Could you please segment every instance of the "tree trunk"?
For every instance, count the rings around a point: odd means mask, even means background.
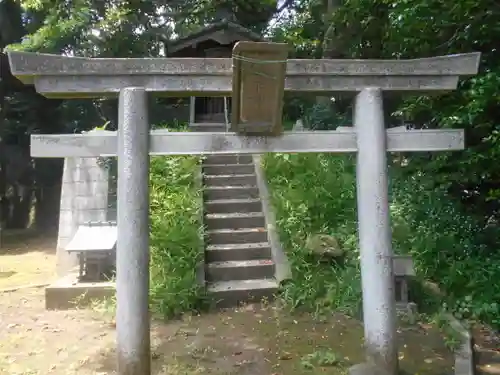
[[[61,183],[63,166],[63,161],[58,159],[37,159],[35,162],[35,177],[36,181],[35,198],[35,213],[34,226],[38,229],[45,232],[56,230],[58,227],[60,204]]]
[[[325,31],[322,46],[323,51],[322,55],[322,59],[338,59],[345,58],[346,54],[346,46],[344,42],[345,38],[342,34],[339,26],[332,22],[332,16],[343,4],[343,0],[326,0],[326,7],[325,16],[323,21],[324,23]],[[341,96],[338,95],[334,96],[335,104],[332,103],[332,97],[326,96],[321,96],[316,98],[316,104],[322,106],[328,107],[332,111],[345,112],[350,104],[350,101],[342,100]]]
[[[8,208],[5,195],[6,195],[6,164],[3,155],[4,143],[2,138],[2,134],[0,132],[0,249],[1,247],[4,224]],[[6,125],[5,122],[6,112],[5,108],[6,96],[6,84],[5,84],[1,68],[0,69],[0,131],[4,129]],[[4,59],[2,62],[2,55],[0,52],[0,65],[6,61]]]
[[[33,192],[32,187],[16,186],[14,190],[14,194],[11,203],[12,207],[10,220],[8,224],[9,228],[14,229],[25,229],[29,226],[30,222],[30,216]]]
[[[323,51],[322,59],[337,59],[344,58],[346,54],[345,47],[345,37],[341,34],[339,26],[332,22],[332,17],[335,13],[342,5],[342,0],[327,0],[325,18],[324,16],[325,32],[322,45]]]
[[[34,174],[36,183],[35,196],[35,216],[33,225],[38,229],[45,231],[51,231],[58,228],[59,213],[60,207],[60,196],[64,159],[40,159],[35,160],[34,167]],[[45,134],[56,134],[64,132],[64,126],[61,120],[59,109],[60,101],[55,101],[39,96],[37,101],[39,129],[43,129]]]
[[[380,1],[373,2],[370,12],[373,16],[369,21],[365,30],[357,30],[359,25],[353,25],[347,26],[341,25],[337,25],[332,21],[332,15],[343,6],[343,0],[327,0],[325,23],[326,29],[322,45],[323,49],[322,59],[332,59],[353,58],[348,53],[350,46],[351,35],[361,32],[366,36],[362,42],[363,45],[361,53],[358,57],[366,59],[373,59],[382,58],[385,33],[388,20],[388,5]],[[352,102],[351,97],[343,97],[337,94],[335,97],[335,110],[343,114],[348,112]],[[394,100],[384,100],[386,115],[391,113],[395,105]],[[317,102],[322,104],[329,105],[330,98],[321,97]]]

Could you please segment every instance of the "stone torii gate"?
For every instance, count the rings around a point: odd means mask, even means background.
[[[150,328],[148,306],[149,268],[149,193],[148,189],[149,155],[247,154],[273,152],[325,152],[336,153],[357,152],[357,192],[366,354],[368,363],[375,365],[386,374],[395,375],[398,370],[395,309],[393,284],[391,234],[388,197],[387,152],[458,150],[464,149],[464,134],[462,130],[385,130],[382,92],[423,93],[437,93],[455,89],[460,76],[468,76],[477,74],[480,57],[478,53],[409,60],[286,60],[286,76],[281,80],[285,91],[324,95],[349,92],[355,95],[354,129],[340,131],[285,133],[262,136],[234,133],[176,133],[149,129],[147,109],[147,92],[154,92],[172,96],[228,96],[232,91],[233,59],[207,58],[133,58],[125,59],[111,58],[95,59],[17,52],[8,52],[12,73],[26,84],[33,84],[38,92],[50,98],[92,98],[106,96],[119,96],[119,132],[98,132],[76,135],[31,135],[31,153],[33,157],[83,157],[118,156],[117,318],[117,339],[118,373],[122,375],[150,375]]]

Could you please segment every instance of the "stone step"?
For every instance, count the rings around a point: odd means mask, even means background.
[[[189,125],[189,129],[193,132],[226,132],[226,125],[221,123],[207,123],[199,122],[197,123],[192,123]]]
[[[236,244],[249,243],[264,242],[268,241],[267,232],[264,228],[244,228],[240,229],[222,229],[210,230],[206,231],[206,235],[207,243],[212,245],[217,244]]]
[[[220,164],[252,164],[253,160],[252,155],[244,154],[228,154],[226,155],[206,155],[204,162],[207,164],[211,164],[215,165]]]
[[[210,282],[207,288],[208,292],[213,296],[216,301],[217,306],[222,308],[235,306],[242,302],[261,302],[263,299],[272,300],[278,289],[278,282],[274,279],[254,279],[252,280],[240,280],[222,281],[211,283]]]
[[[263,242],[261,243],[238,244],[208,245],[205,252],[206,262],[228,261],[266,259],[271,259],[271,250],[269,242]]]
[[[476,365],[476,373],[479,375],[496,375],[500,374],[500,353],[495,350],[485,348],[481,348],[476,345],[474,349],[474,357]]]
[[[203,164],[202,168],[204,175],[225,175],[232,174],[236,175],[247,174],[255,174],[255,169],[253,164]]]
[[[247,174],[237,175],[229,174],[227,175],[222,175],[204,176],[204,182],[205,186],[257,186],[256,174]]]
[[[228,261],[223,261],[208,263],[206,267],[206,273],[207,281],[211,282],[222,281],[241,280],[274,278],[275,266],[271,259],[260,259],[258,260]]]
[[[209,214],[216,213],[233,213],[237,212],[241,213],[258,212],[262,212],[262,204],[260,199],[230,199],[226,200],[221,200],[205,201],[204,207],[205,213]]]
[[[257,187],[247,186],[219,186],[217,187],[205,187],[204,192],[204,196],[206,200],[230,199],[251,198],[259,198],[259,191]]]
[[[227,229],[250,228],[260,227],[261,228],[265,227],[265,220],[264,216],[262,212],[251,212],[249,213],[239,213],[207,214],[204,221],[207,229],[209,230],[220,229]]]

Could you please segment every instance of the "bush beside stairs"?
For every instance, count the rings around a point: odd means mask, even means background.
[[[267,231],[265,218],[259,192],[252,155],[234,155],[217,155],[207,156],[202,164],[204,194],[205,254],[205,276],[208,292],[215,300],[218,307],[230,307],[242,303],[259,301],[265,298],[271,300],[278,287],[278,283],[275,278],[275,265],[272,259],[272,253]],[[223,126],[216,130],[216,124],[196,124],[195,131],[225,131]]]

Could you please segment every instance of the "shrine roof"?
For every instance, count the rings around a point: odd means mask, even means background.
[[[205,41],[210,40],[214,40],[222,45],[237,41],[262,41],[265,39],[258,34],[234,22],[227,20],[223,20],[205,27],[198,31],[181,38],[175,40],[168,44],[167,43],[168,54],[172,54]]]

